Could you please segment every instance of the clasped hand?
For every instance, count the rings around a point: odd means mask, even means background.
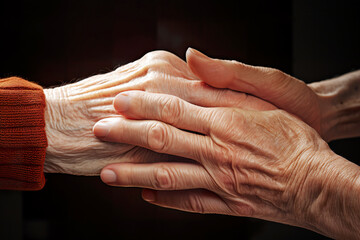
[[[143,199],[154,204],[186,211],[204,213],[215,213],[259,218],[304,227],[332,237],[356,236],[356,226],[347,216],[358,207],[350,193],[356,191],[360,184],[358,178],[359,167],[335,154],[331,150],[323,139],[329,140],[352,135],[351,131],[339,132],[336,127],[337,121],[328,117],[334,115],[328,96],[320,85],[309,86],[298,80],[275,69],[254,67],[235,62],[210,59],[190,49],[187,53],[188,64],[197,77],[214,87],[229,88],[237,91],[215,89],[203,83],[189,89],[186,95],[189,100],[180,97],[157,92],[139,91],[124,91],[115,97],[113,104],[118,115],[103,119],[94,126],[94,134],[103,141],[122,143],[133,145],[158,153],[174,156],[168,161],[149,159],[140,163],[126,162],[109,165],[102,170],[101,177],[105,183],[115,186],[143,187]],[[339,208],[339,202],[348,208]],[[238,91],[243,91],[252,95],[245,94]],[[196,98],[197,92],[202,96]]]
[[[161,153],[165,153],[195,160],[191,162],[170,162],[137,164],[125,163],[109,166],[102,172],[103,180],[108,184],[122,186],[134,186],[167,191],[156,191],[144,190],[143,195],[144,199],[159,205],[188,211],[206,213],[216,213],[254,217],[272,220],[298,223],[298,218],[308,206],[308,202],[297,201],[296,196],[309,194],[311,182],[309,172],[317,172],[320,166],[319,155],[330,159],[331,155],[326,144],[315,131],[300,120],[281,110],[266,111],[266,112],[243,110],[236,108],[206,108],[197,106],[170,95],[149,93],[138,91],[130,91],[119,94],[115,100],[115,109],[125,117],[111,118],[104,120],[95,129],[95,133],[101,129],[103,140],[137,145]],[[288,212],[296,213],[289,219]],[[109,171],[116,172],[112,178]]]

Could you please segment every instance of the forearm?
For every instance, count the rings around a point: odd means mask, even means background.
[[[318,173],[314,175],[313,181],[310,181],[313,191],[311,191],[314,200],[309,208],[310,215],[308,220],[312,222],[313,230],[336,239],[360,239],[360,203],[359,199],[360,193],[360,167],[341,157],[334,154],[321,166],[319,166]]]
[[[326,131],[325,137],[328,141],[336,139],[355,137],[360,136],[360,70],[358,70],[332,79],[310,84],[309,85],[319,96],[321,99],[321,117],[322,127],[325,133]]]

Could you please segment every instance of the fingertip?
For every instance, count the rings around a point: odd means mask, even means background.
[[[125,112],[129,107],[130,97],[126,92],[125,94],[124,92],[119,94],[114,98],[113,105],[116,111],[121,112]]]
[[[100,120],[100,121],[96,123],[93,127],[93,132],[96,137],[100,138],[104,138],[108,135],[110,131],[110,127],[108,121],[106,120]]]
[[[187,63],[192,72],[196,75],[203,81],[212,86],[218,88],[226,88],[230,78],[227,64],[223,60],[215,59],[209,57],[203,54],[196,50],[189,48],[187,51],[186,59],[187,57]]]
[[[187,50],[186,51],[186,55],[185,53],[186,57],[187,62],[192,53],[193,49],[190,47],[189,46]]]
[[[186,52],[186,56],[188,60],[188,57],[193,56],[205,59],[210,59],[208,60],[212,59],[210,58],[204,54],[197,50],[190,47],[189,47]]]
[[[143,189],[142,194],[142,198],[146,201],[150,202],[154,202],[156,199],[156,194],[154,190],[147,189]]]
[[[116,182],[117,178],[116,174],[113,170],[109,169],[103,169],[101,172],[100,177],[103,182],[107,184],[112,184]]]
[[[205,55],[194,49],[189,47],[186,52],[186,59],[188,67],[192,70],[191,71],[201,79],[203,78],[204,72],[208,66],[210,63],[211,65],[211,58],[210,58]]]

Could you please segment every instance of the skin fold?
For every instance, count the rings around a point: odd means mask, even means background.
[[[64,173],[78,175],[99,175],[102,168],[110,163],[121,162],[139,162],[166,161],[174,158],[164,154],[160,154],[150,150],[127,144],[115,144],[101,141],[95,137],[92,131],[93,126],[98,120],[117,115],[113,105],[113,99],[118,93],[128,90],[139,90],[156,93],[165,93],[177,96],[189,102],[202,106],[243,106],[244,108],[269,109],[275,108],[272,104],[246,94],[224,89],[220,90],[209,86],[198,79],[183,60],[172,54],[164,51],[156,51],[147,54],[140,59],[119,68],[109,73],[93,76],[78,82],[51,89],[44,89],[47,104],[45,114],[47,136],[49,145],[47,149],[44,171],[50,173]]]
[[[159,93],[140,91],[125,91],[115,97],[114,107],[121,117],[113,116],[96,124],[93,130],[96,136],[105,141],[139,146],[156,152],[194,160],[190,162],[178,161],[168,162],[164,161],[140,163],[121,163],[109,165],[102,170],[101,177],[105,183],[115,186],[140,187],[144,188],[143,199],[159,206],[200,213],[214,213],[259,218],[303,227],[337,239],[359,239],[360,211],[359,195],[360,191],[360,167],[335,154],[328,146],[327,141],[348,137],[358,136],[358,92],[354,90],[360,81],[358,71],[333,79],[308,85],[275,69],[251,66],[233,61],[211,59],[194,50],[187,50],[187,65],[199,79],[216,88],[246,92],[246,99],[255,96],[274,104],[268,108],[246,107],[242,105],[200,105],[172,95]]]

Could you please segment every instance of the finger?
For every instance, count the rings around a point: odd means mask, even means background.
[[[144,200],[156,205],[163,207],[175,209],[189,212],[204,213],[231,214],[231,211],[227,204],[218,196],[212,192],[205,190],[201,190],[199,189],[195,190],[173,191],[156,191],[147,189],[143,189],[142,196]]]
[[[123,163],[109,165],[102,170],[101,177],[104,183],[115,186],[130,187],[136,187],[149,188],[159,190],[176,190],[202,188],[207,189],[212,188],[212,181],[210,176],[206,170],[201,165],[197,164],[174,162],[169,163],[151,163],[147,164]],[[115,175],[115,179],[112,174],[110,178],[111,170]]]
[[[155,62],[158,62],[158,67],[163,67],[165,72],[169,72],[169,62],[171,71],[177,71],[171,79],[171,81],[161,81],[160,85],[158,79],[152,75],[143,85],[143,89],[137,89],[155,93],[164,93],[176,96],[189,102],[199,106],[214,107],[238,107],[251,110],[271,110],[276,108],[272,104],[252,96],[249,96],[245,93],[237,92],[225,89],[220,89],[214,88],[197,79],[199,78],[191,71],[186,62],[173,54],[165,51],[155,51],[147,54],[141,59],[145,61],[151,61],[151,65],[156,65]]]
[[[187,158],[193,159],[198,161],[202,159],[202,152],[205,152],[206,148],[215,148],[216,147],[209,137],[184,131],[181,130],[162,122],[145,120],[134,120],[118,117],[116,118],[110,118],[104,119],[96,123],[93,130],[95,135],[103,140],[113,142],[124,143],[147,148],[156,152],[169,154]]]
[[[234,61],[212,59],[197,51],[189,48],[186,55],[188,64],[192,71],[202,80],[213,87],[220,88],[226,88],[251,94],[268,101],[277,106],[290,112],[295,113],[303,109],[297,109],[305,107],[301,101],[305,98],[313,99],[315,96],[306,85],[305,83],[278,70],[270,68],[252,66]],[[314,104],[311,100],[309,104]]]
[[[150,84],[144,88],[145,91],[154,93],[158,93],[160,92],[176,96],[192,104],[204,107],[236,107],[247,110],[273,110],[277,108],[272,104],[259,98],[240,92],[227,89],[221,89],[215,88],[209,85],[202,81],[195,80],[191,81],[181,78],[175,78],[171,80],[171,85],[162,84],[161,86],[155,85]],[[160,86],[161,90],[158,90]]]
[[[120,157],[119,154],[115,155],[116,154],[112,153],[113,157],[114,160],[110,162],[108,160],[106,165],[108,165],[116,163],[148,163],[169,162],[178,162],[193,163],[197,163],[194,160],[182,157],[166,154],[155,152],[145,148],[139,147],[134,147],[134,148],[124,154],[123,153]],[[118,147],[119,144],[114,144],[114,148]]]
[[[246,110],[252,110],[263,111],[274,110],[278,108],[270,103],[259,98],[253,96],[246,93],[235,91],[227,89],[218,89],[213,87],[209,85],[204,82],[196,82],[194,81],[191,88],[193,90],[188,92],[192,95],[185,100],[193,104],[205,107],[235,107],[240,108]]]
[[[145,119],[158,120],[169,124],[175,127],[205,134],[209,132],[211,116],[211,110],[194,105],[174,96],[163,94],[157,94],[138,91],[130,91],[121,93],[114,98],[114,108],[123,115],[129,118],[138,119]]]

